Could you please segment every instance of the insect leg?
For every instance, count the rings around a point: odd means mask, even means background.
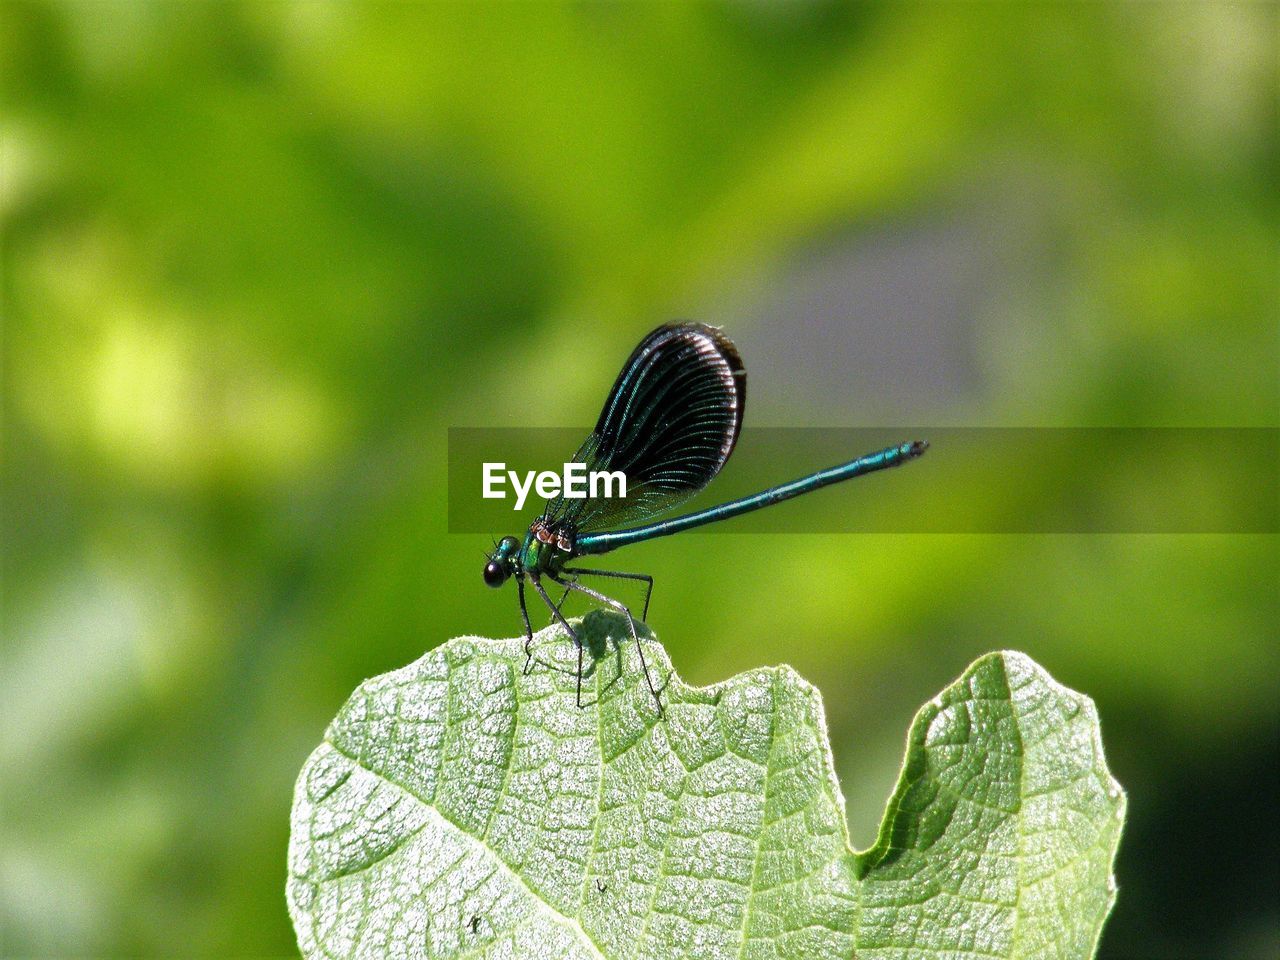
[[[646,582],[646,592],[641,621],[647,621],[647,613],[653,587],[653,577],[646,574],[630,573],[607,570],[576,568],[562,569],[561,574],[567,573],[577,575],[581,574],[585,575],[636,580]],[[566,596],[569,591],[566,588]]]
[[[570,592],[569,588],[566,587],[556,605],[558,608],[562,609],[564,603],[568,596]]]
[[[572,590],[580,591],[626,616],[630,631],[636,646],[647,684],[656,704],[659,716],[663,716],[663,708],[658,692],[654,687],[647,666],[632,614],[624,604],[597,591],[573,581],[565,581],[553,576],[553,579]]]
[[[520,610],[524,624],[526,637],[524,647],[526,655],[526,661],[522,673],[527,676],[531,670],[532,656],[532,640],[533,634],[525,600],[524,585],[524,579],[521,575],[517,580],[518,597]]]
[[[554,603],[542,585],[539,577],[530,575],[530,579],[539,594],[552,612],[553,616],[565,630],[578,648],[577,695],[576,701],[579,708],[583,706],[581,700],[582,671],[583,661],[583,645],[581,640]],[[565,581],[556,581],[564,585]]]

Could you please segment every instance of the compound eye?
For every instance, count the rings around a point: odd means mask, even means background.
[[[494,560],[491,560],[485,565],[483,575],[484,581],[489,587],[496,588],[501,586],[506,580],[508,575],[505,566]]]
[[[499,550],[508,555],[512,554],[520,547],[520,541],[513,536],[505,536],[499,543]]]

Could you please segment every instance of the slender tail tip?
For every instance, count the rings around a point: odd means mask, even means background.
[[[918,440],[910,443],[908,452],[908,456],[912,458],[921,456],[929,447],[929,442],[926,440]]]

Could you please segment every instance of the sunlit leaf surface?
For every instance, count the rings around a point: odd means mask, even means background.
[[[592,613],[582,625],[597,659],[589,658],[582,710],[576,707],[573,645],[550,628],[538,635],[536,669],[524,676],[522,641],[458,638],[404,668],[365,682],[346,704],[301,772],[295,798],[287,898],[306,957],[769,958],[1048,957],[1090,957],[1114,895],[1111,867],[1123,819],[1125,798],[1105,766],[1092,701],[1060,686],[1027,657],[1014,653],[987,654],[920,711],[910,731],[906,762],[875,846],[862,854],[851,852],[818,693],[787,667],[755,670],[708,688],[690,688],[672,674],[663,647],[647,639],[646,658],[664,690],[665,718],[659,720],[620,617]]]

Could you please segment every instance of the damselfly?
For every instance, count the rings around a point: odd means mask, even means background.
[[[484,583],[497,588],[514,576],[525,630],[526,674],[532,665],[532,630],[525,599],[525,584],[531,585],[578,648],[577,704],[581,707],[583,643],[556,603],[548,594],[544,579],[581,593],[625,615],[651,693],[661,715],[663,704],[648,672],[633,615],[626,605],[577,581],[583,576],[630,579],[646,583],[642,620],[646,619],[653,583],[650,575],[568,565],[576,560],[754,511],[841,481],[901,464],[920,456],[928,446],[926,441],[905,442],[752,495],[671,519],[641,523],[684,502],[702,490],[727,462],[739,435],[745,404],[746,372],[735,345],[718,329],[698,323],[663,324],[643,339],[622,368],[593,430],[572,458],[590,471],[622,471],[627,481],[625,498],[558,496],[548,501],[521,540],[509,535],[497,543],[484,568]]]

